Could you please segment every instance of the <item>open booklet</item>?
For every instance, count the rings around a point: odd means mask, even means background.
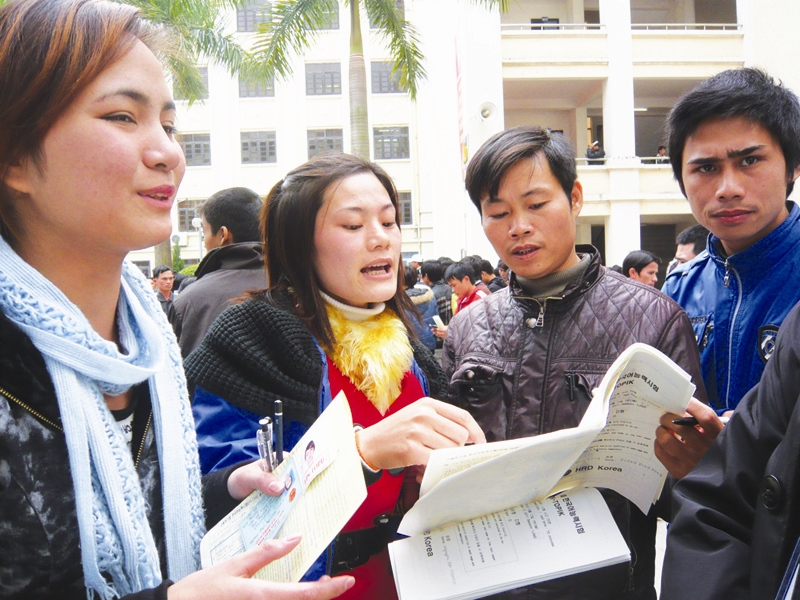
[[[254,492],[206,534],[200,544],[202,567],[206,568],[244,551],[266,540],[300,533],[304,537],[298,547],[287,556],[273,562],[256,573],[254,577],[277,582],[297,582],[347,523],[367,496],[367,492],[360,459],[355,445],[351,412],[344,394],[340,393],[326,409],[275,470],[275,475],[284,482],[285,490],[279,497],[267,496],[258,491]]]
[[[538,502],[532,502],[435,530],[429,533],[400,540],[389,545],[390,557],[400,600],[468,600],[588,570],[625,562],[630,559],[629,549],[618,529],[603,498],[596,489],[583,488],[561,493]]]
[[[401,597],[427,597],[410,592],[408,586],[416,585],[408,575],[408,549],[426,538],[439,539],[437,529],[453,524],[477,523],[483,516],[501,514],[508,509],[521,510],[554,494],[575,488],[603,487],[613,489],[627,498],[646,513],[659,497],[667,471],[654,455],[655,430],[663,413],[683,414],[695,389],[690,376],[661,352],[645,344],[633,344],[618,357],[593,393],[593,398],[579,426],[532,437],[478,445],[432,451],[421,487],[421,497],[403,519],[398,532],[413,538],[389,545],[396,566],[395,577]],[[581,522],[592,531],[614,525],[611,515],[599,509],[589,496],[590,507]],[[527,583],[503,581],[504,571],[484,568],[479,581],[493,590],[510,589]],[[596,568],[599,548],[591,544],[581,544],[571,558],[585,566],[570,572]],[[429,596],[433,598],[471,598],[469,578],[460,579],[451,571],[452,582],[448,594]],[[418,579],[441,578],[441,570],[435,570],[416,573]],[[536,575],[530,582],[566,575],[559,571],[548,576]],[[402,547],[405,559],[397,558]],[[599,556],[600,563],[609,557]],[[542,559],[536,550],[536,561]]]

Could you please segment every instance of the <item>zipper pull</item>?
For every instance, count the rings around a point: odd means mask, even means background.
[[[726,260],[724,265],[725,269],[725,276],[724,274],[723,284],[724,288],[728,288],[729,287],[730,279],[730,272],[727,260]]]
[[[570,403],[575,401],[575,393],[577,385],[577,374],[573,373],[568,373],[565,375],[568,383],[568,389]]]
[[[544,321],[544,305],[540,303],[540,309],[538,317],[534,319],[533,317],[526,319],[525,323],[527,327],[531,329],[543,327]]]

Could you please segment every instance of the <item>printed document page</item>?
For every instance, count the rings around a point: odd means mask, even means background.
[[[297,548],[287,556],[275,561],[258,572],[254,577],[279,582],[297,582],[352,516],[365,499],[367,492],[360,460],[355,446],[351,412],[344,394],[340,393],[326,409],[275,471],[275,475],[286,482],[286,491],[279,497],[269,497],[257,491],[252,494],[208,532],[201,542],[201,560],[204,568],[225,560],[266,539],[281,538],[300,533],[303,537]],[[310,458],[307,450],[313,447],[314,451]]]
[[[553,490],[559,491],[576,487],[601,487],[613,489],[627,498],[646,514],[659,496],[667,473],[666,469],[654,454],[655,431],[661,416],[668,411],[682,416],[696,388],[691,382],[691,377],[661,352],[644,344],[634,344],[625,351],[615,363],[621,365],[621,369],[610,369],[609,373],[595,393],[610,395],[608,423]]]
[[[598,433],[602,427],[584,428],[582,423],[579,427],[561,430],[528,439],[528,444],[449,476],[442,480],[430,491],[419,499],[404,517],[398,530],[402,535],[417,535],[448,524],[459,522],[533,500],[545,497]],[[486,447],[494,444],[490,444],[470,448]],[[440,451],[432,451],[431,458]]]
[[[390,557],[400,600],[431,600],[472,599],[538,582],[627,561],[630,557],[628,548],[600,493],[594,489],[577,489],[540,501],[514,507],[389,544]]]

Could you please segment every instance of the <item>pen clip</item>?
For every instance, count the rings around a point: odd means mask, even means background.
[[[273,454],[272,439],[272,419],[269,417],[265,417],[259,421],[260,428],[257,432],[257,444],[260,458],[262,462],[262,467],[266,473],[271,473],[275,466]]]

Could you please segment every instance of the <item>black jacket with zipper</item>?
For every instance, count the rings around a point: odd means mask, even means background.
[[[55,390],[42,356],[27,336],[0,311],[0,598],[85,600],[86,596],[81,559],[79,535],[74,492],[65,440]],[[152,429],[148,424],[150,408],[147,386],[141,383],[134,391],[137,402],[134,415],[134,436],[132,451],[148,508],[148,517],[162,560],[162,573],[164,569],[163,519],[161,511],[161,486],[156,445]],[[210,526],[235,507],[236,502],[227,495],[227,478],[233,469],[228,469],[203,479],[207,522]],[[164,600],[171,582],[166,579],[160,587],[127,596],[127,600]]]

